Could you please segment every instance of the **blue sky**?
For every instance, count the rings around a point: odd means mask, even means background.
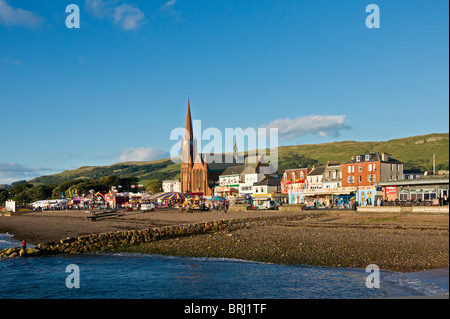
[[[308,1],[220,0],[104,0],[62,1],[0,0],[0,184],[89,165],[107,165],[126,160],[148,160],[166,156],[175,142],[169,139],[172,129],[184,126],[187,101],[190,97],[193,119],[202,120],[202,128],[215,127],[219,129],[278,126],[281,145],[320,143],[343,140],[374,141],[449,131],[449,5],[447,0],[418,1],[382,0]],[[64,9],[72,2],[80,7],[80,29],[68,29],[64,23],[68,14]],[[366,28],[366,5],[376,3],[380,9],[380,29]]]

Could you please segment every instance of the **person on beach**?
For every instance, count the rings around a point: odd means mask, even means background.
[[[22,242],[22,249],[25,250],[26,250],[26,242],[24,239]]]

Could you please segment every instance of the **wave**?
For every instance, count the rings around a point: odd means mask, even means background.
[[[411,291],[411,296],[422,295],[426,296],[435,295],[449,295],[449,285],[448,268],[446,269],[440,269],[425,271],[410,273],[392,273],[385,276],[383,281],[388,284],[398,287],[402,289],[406,289]]]

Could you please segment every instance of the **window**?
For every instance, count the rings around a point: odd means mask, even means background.
[[[372,170],[372,164],[369,164],[368,167],[368,171],[371,172]]]
[[[294,171],[292,174],[292,180],[295,180],[296,178],[296,174]]]
[[[368,181],[371,182],[372,182],[372,175],[368,175]]]
[[[336,177],[337,174],[336,170],[333,170],[332,177],[334,179],[336,179],[337,175]]]
[[[300,179],[304,179],[304,173],[302,170],[300,173]]]
[[[369,161],[370,159],[370,155],[368,154],[366,155],[365,156],[365,161]]]
[[[373,175],[373,182],[376,182],[376,175]]]
[[[350,176],[348,176],[348,183],[352,183],[352,177]]]
[[[348,173],[351,173],[351,166],[348,166]]]
[[[361,184],[362,180],[362,176],[359,176],[359,181]]]
[[[287,180],[287,173],[284,173],[284,180]]]
[[[374,172],[376,169],[376,164],[372,164],[372,168]]]
[[[356,182],[355,181],[354,176],[352,176],[352,183]]]
[[[330,175],[328,170],[326,173],[326,180],[329,180],[329,177]]]
[[[362,172],[362,165],[359,165],[359,172]]]
[[[361,156],[359,155],[357,156],[356,157],[356,161],[359,162],[361,161]]]

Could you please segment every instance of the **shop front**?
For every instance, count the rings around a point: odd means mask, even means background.
[[[356,199],[358,203],[358,205],[363,206],[373,206],[377,204],[377,191],[376,187],[360,187],[357,191],[356,196],[357,194]]]
[[[449,181],[448,176],[437,176],[435,177],[423,178],[411,180],[405,180],[393,182],[381,182],[376,184],[383,189],[384,200],[396,202],[423,202],[435,205],[439,205],[438,201],[441,199],[444,200],[448,199],[449,191]]]

